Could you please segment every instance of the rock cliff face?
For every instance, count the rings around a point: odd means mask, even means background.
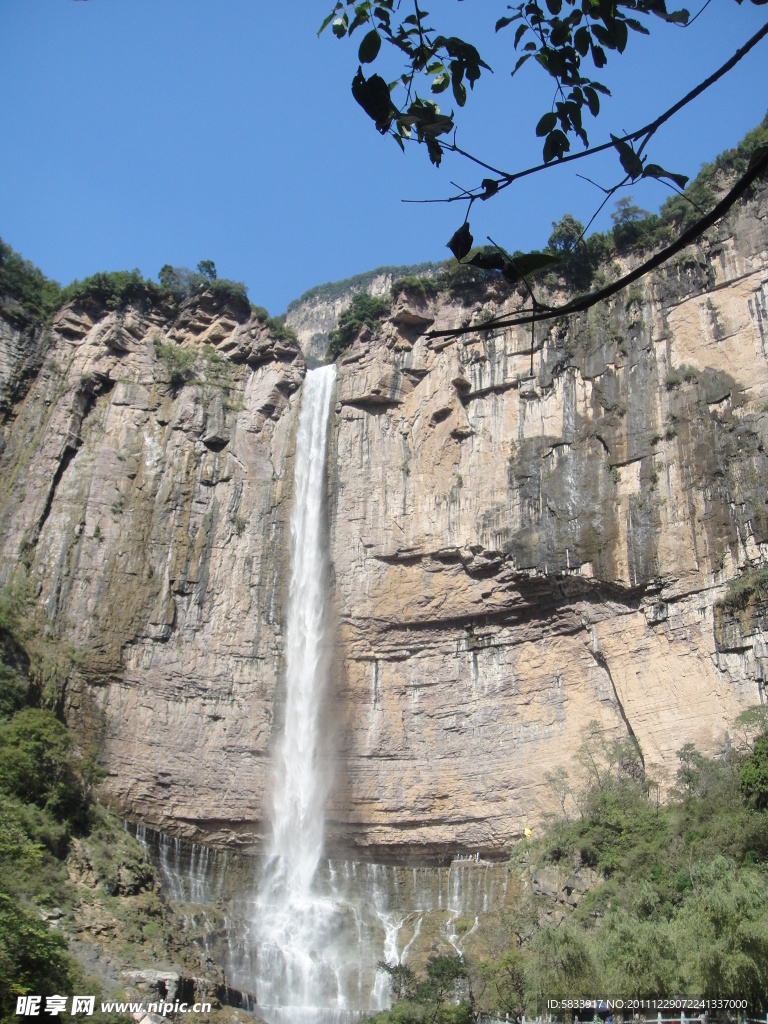
[[[677,766],[675,751],[690,741],[709,753],[721,748],[740,709],[760,701],[768,654],[765,609],[758,604],[737,615],[720,605],[729,579],[768,556],[768,202],[765,189],[702,242],[637,289],[575,321],[537,327],[532,354],[529,329],[481,330],[487,313],[516,309],[521,298],[487,289],[468,300],[401,295],[379,336],[361,338],[339,366],[331,435],[328,512],[335,625],[332,687],[327,699],[330,772],[329,845],[383,858],[440,856],[463,849],[495,855],[554,803],[544,773],[568,766],[592,719],[614,734],[636,736],[647,767],[668,784]],[[108,771],[102,793],[122,812],[170,833],[214,843],[257,844],[264,835],[271,781],[270,742],[282,719],[282,668],[293,447],[304,360],[296,345],[272,338],[244,306],[203,295],[173,312],[66,307],[54,322],[38,375],[13,394],[0,465],[0,528],[5,578],[21,562],[35,584],[49,627],[71,643],[73,667],[62,702],[84,745],[95,744]],[[453,341],[426,332],[475,320],[478,330]]]
[[[388,293],[393,283],[397,279],[416,274],[432,276],[437,268],[433,263],[407,266],[384,267],[332,285],[320,286],[290,303],[285,318],[285,323],[296,334],[305,357],[312,362],[325,361],[330,332],[338,326],[339,317],[349,306],[355,294],[364,291],[377,298]]]
[[[50,627],[73,645],[75,670],[65,696],[67,712],[86,744],[100,746],[109,774],[104,793],[127,814],[221,838],[236,831],[245,842],[260,834],[263,799],[271,779],[268,758],[274,691],[281,661],[286,509],[290,502],[292,428],[305,362],[296,345],[271,338],[245,305],[206,297],[188,304],[172,319],[165,311],[109,313],[83,305],[66,307],[54,321],[46,359],[32,387],[6,426],[2,474],[3,561],[6,578],[19,562],[27,567]]]

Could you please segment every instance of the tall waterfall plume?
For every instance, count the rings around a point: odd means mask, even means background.
[[[324,642],[327,563],[323,510],[325,468],[329,412],[336,367],[332,365],[310,371],[305,378],[295,454],[295,490],[291,521],[291,569],[286,638],[286,697],[284,733],[277,753],[271,848],[256,902],[254,926],[258,945],[257,998],[260,1012],[271,1021],[328,1020],[322,1009],[344,1008],[338,959],[332,952],[337,913],[333,900],[316,894],[313,884],[323,847],[324,809],[327,782],[320,769],[321,743],[320,715],[328,671],[328,660]]]

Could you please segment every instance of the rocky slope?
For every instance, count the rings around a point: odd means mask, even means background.
[[[629,293],[575,321],[537,328],[531,369],[531,334],[525,329],[482,331],[482,318],[522,301],[491,287],[470,297],[401,295],[380,334],[363,336],[340,364],[332,422],[328,510],[335,620],[332,692],[328,694],[329,845],[384,858],[480,850],[494,856],[554,803],[544,774],[570,762],[592,719],[617,735],[633,734],[662,786],[675,775],[675,751],[690,741],[708,753],[723,747],[738,711],[759,701],[766,669],[766,610],[758,603],[737,614],[718,604],[731,578],[768,555],[768,349],[768,201],[765,188],[697,246]],[[0,535],[5,579],[21,564],[34,582],[49,629],[69,638],[73,667],[61,702],[84,741],[97,740],[108,773],[102,793],[117,810],[163,830],[208,842],[253,845],[264,836],[271,780],[270,743],[281,724],[283,633],[293,443],[305,360],[296,345],[272,337],[243,304],[207,296],[190,299],[179,309],[108,311],[81,303],[64,308],[53,323],[38,374],[14,382],[0,465]],[[476,322],[479,329],[456,340],[432,338],[428,330]],[[10,343],[29,355],[40,336]]]

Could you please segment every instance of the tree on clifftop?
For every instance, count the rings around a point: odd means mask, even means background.
[[[601,73],[610,56],[624,54],[634,33],[649,34],[653,16],[667,28],[682,31],[706,10],[709,0],[692,19],[687,9],[668,10],[666,0],[525,0],[521,3],[499,6],[495,30],[509,34],[513,76],[529,59],[538,64],[555,93],[539,117],[535,132],[542,140],[542,163],[513,172],[494,166],[458,145],[456,114],[442,111],[435,97],[448,92],[455,107],[464,108],[476,81],[491,69],[472,42],[436,30],[418,0],[337,0],[319,30],[329,27],[339,40],[360,31],[357,55],[359,65],[351,83],[353,96],[382,135],[390,136],[404,151],[408,142],[425,146],[432,164],[439,165],[445,152],[455,153],[474,165],[481,180],[474,188],[460,188],[440,202],[463,204],[466,216],[447,244],[456,259],[484,270],[500,271],[510,283],[524,283],[532,304],[526,315],[488,326],[527,323],[575,312],[601,301],[659,265],[702,234],[725,213],[768,167],[768,146],[758,146],[749,165],[729,193],[709,211],[696,207],[698,219],[673,243],[621,280],[556,310],[537,302],[527,278],[553,263],[554,255],[537,253],[511,255],[494,242],[492,250],[474,252],[469,217],[474,202],[491,200],[523,176],[542,173],[553,166],[612,150],[617,160],[617,181],[601,191],[605,194],[596,214],[617,191],[643,179],[657,179],[682,195],[688,177],[651,161],[647,152],[659,128],[726,74],[768,34],[768,22],[716,71],[650,123],[590,147],[587,121],[600,115],[601,96],[610,95]],[[395,51],[400,74],[389,82],[376,73],[366,76],[362,68]],[[618,211],[626,234],[631,234],[633,208]],[[567,246],[581,245],[592,220]],[[517,102],[529,106],[527,94]],[[571,151],[577,141],[584,148]],[[759,6],[768,0],[750,0]]]

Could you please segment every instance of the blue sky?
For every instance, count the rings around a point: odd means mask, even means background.
[[[356,47],[316,33],[331,0],[87,0],[0,0],[0,153],[0,236],[62,284],[102,269],[136,268],[153,277],[164,263],[194,267],[200,259],[214,259],[220,275],[245,281],[252,300],[277,315],[306,288],[382,265],[445,259],[445,243],[464,217],[457,206],[402,204],[401,199],[449,195],[451,179],[472,186],[481,178],[468,165],[447,158],[439,171],[415,145],[403,156],[390,139],[382,139],[351,97],[350,83],[357,66]],[[614,94],[589,136],[595,142],[645,123],[709,74],[765,22],[768,7],[714,0],[690,30],[680,31],[653,19],[651,38],[634,36],[627,54],[609,64],[607,79]],[[433,20],[474,41],[497,73],[479,82],[460,120],[459,144],[510,171],[539,161],[540,145],[532,130],[552,97],[546,74],[529,62],[513,81],[506,70],[512,39],[509,29],[495,37],[491,27],[507,6],[494,0],[432,0]],[[694,175],[702,162],[735,143],[764,116],[768,104],[768,42],[763,41],[732,73],[661,132],[649,158],[675,171]],[[473,209],[472,230],[478,242],[488,233],[510,250],[544,246],[553,221],[569,211],[586,222],[601,198],[594,188],[574,177],[577,168],[608,185],[615,179],[615,164],[548,171]],[[668,193],[656,182],[632,193],[641,206],[654,211]],[[608,209],[597,226],[610,223]]]

